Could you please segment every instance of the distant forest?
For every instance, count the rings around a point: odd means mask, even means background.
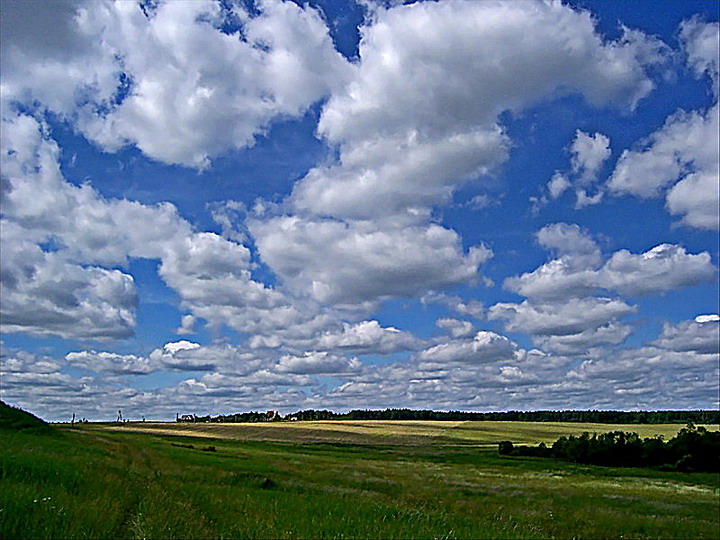
[[[435,420],[458,421],[512,421],[535,422],[566,422],[616,424],[686,424],[691,422],[695,424],[720,424],[720,410],[671,411],[637,411],[639,412],[590,410],[486,412],[441,411],[402,409],[368,410],[355,410],[345,413],[337,413],[332,411],[307,409],[283,416],[274,411],[266,412],[250,412],[213,416],[193,417],[195,422],[248,422],[301,420],[305,421],[328,420]]]

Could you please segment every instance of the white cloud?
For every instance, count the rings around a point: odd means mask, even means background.
[[[720,23],[716,22],[707,23],[695,17],[683,22],[680,26],[680,36],[682,45],[687,56],[688,65],[694,70],[695,74],[699,77],[705,74],[709,75],[713,81],[713,89],[716,97],[719,93],[718,88],[718,78],[720,71],[720,42],[718,38],[720,34]]]
[[[452,318],[440,318],[435,321],[436,326],[445,330],[454,338],[460,338],[469,337],[475,334],[476,330],[474,326],[471,322]]]
[[[489,308],[489,319],[507,320],[506,329],[515,332],[524,332],[539,335],[566,336],[577,334],[598,328],[617,318],[634,313],[637,309],[618,299],[591,297],[584,298],[571,298],[561,303],[539,304],[531,303],[526,300],[519,304],[511,303],[497,303]]]
[[[228,344],[213,344],[204,346],[197,343],[185,340],[170,342],[152,351],[148,356],[149,361],[155,366],[161,367],[167,370],[184,371],[203,371],[231,376],[246,377],[261,370],[270,365],[271,361],[253,351],[247,350],[242,347]]]
[[[421,3],[376,11],[372,25],[364,28],[360,45],[360,62],[345,90],[333,94],[324,109],[317,131],[329,141],[341,145],[340,164],[315,169],[295,188],[292,201],[298,209],[335,217],[359,219],[406,212],[415,207],[442,204],[457,185],[491,171],[506,159],[510,142],[497,122],[497,115],[506,110],[518,111],[538,100],[566,92],[580,92],[594,103],[611,103],[632,106],[653,88],[637,56],[652,64],[662,56],[662,46],[649,38],[627,34],[617,43],[603,44],[588,13],[575,11],[561,4],[450,2],[446,3]],[[639,53],[653,42],[657,55]],[[516,43],[509,57],[506,46],[507,42]]]
[[[562,257],[562,256],[571,254],[573,258],[572,265],[590,266],[596,264],[600,258],[600,251],[596,243],[590,236],[588,232],[583,230],[577,224],[558,223],[546,225],[535,234],[539,244],[548,250]]]
[[[572,184],[565,174],[558,172],[556,172],[548,183],[547,186],[548,191],[552,199],[556,199],[560,197],[564,192],[572,186]]]
[[[63,16],[65,23],[49,35],[70,31],[75,36],[72,56],[61,50],[54,54],[32,48],[15,49],[13,41],[3,45],[12,48],[4,67],[3,97],[26,101],[37,99],[45,106],[76,121],[83,134],[111,152],[131,142],[153,159],[200,168],[207,167],[210,158],[229,150],[253,145],[255,136],[264,132],[275,117],[301,115],[313,103],[328,94],[346,78],[352,68],[334,48],[325,24],[316,10],[289,2],[261,2],[254,16],[239,5],[233,6],[233,15],[243,28],[232,34],[223,33],[218,26],[233,17],[217,2],[159,3],[148,17],[137,2],[86,2],[78,8],[71,23]]]
[[[578,129],[572,144],[570,148],[571,152],[571,162],[572,172],[578,176],[577,183],[582,186],[593,183],[596,179],[601,166],[610,156],[611,152],[608,137],[600,133],[596,133],[591,135]]]
[[[608,183],[609,190],[617,194],[630,194],[642,197],[652,197],[659,196],[663,188],[686,176],[688,168],[699,173],[711,174],[717,170],[718,156],[718,107],[716,105],[705,114],[694,112],[679,112],[668,118],[663,127],[651,135],[645,144],[646,149],[632,150],[624,150]]]
[[[506,321],[506,329],[530,334],[535,345],[549,352],[522,350],[506,336],[476,329],[470,321],[442,317],[435,323],[447,333],[430,341],[365,318],[380,300],[408,296],[441,305],[458,317],[484,318],[483,304],[438,291],[482,279],[477,270],[492,254],[482,243],[469,248],[458,232],[442,225],[440,207],[462,186],[494,173],[508,158],[513,144],[500,119],[561,95],[579,94],[592,103],[632,109],[653,87],[644,69],[663,60],[667,50],[659,41],[627,28],[617,42],[602,42],[590,14],[559,3],[432,2],[378,9],[363,29],[358,61],[350,65],[334,49],[318,11],[289,2],[259,2],[257,16],[217,2],[165,3],[143,9],[131,2],[97,2],[44,9],[32,22],[8,23],[3,5],[2,240],[2,330],[85,340],[127,338],[135,328],[136,288],[129,269],[135,258],[158,260],[160,276],[178,295],[182,318],[177,333],[186,336],[200,323],[215,337],[227,325],[247,340],[243,346],[176,341],[143,355],[77,350],[58,360],[16,352],[2,354],[3,394],[40,411],[65,415],[72,405],[106,419],[117,407],[136,415],[149,411],[167,418],[191,405],[197,413],[276,407],[409,406],[439,408],[633,407],[639,404],[684,407],[717,399],[717,315],[665,326],[660,336],[641,349],[605,350],[624,342],[632,328],[620,320],[637,310],[614,294],[639,297],[713,280],[717,272],[708,253],[689,254],[682,246],[663,244],[638,255],[624,249],[604,256],[591,236],[576,225],[553,224],[536,235],[553,260],[505,283],[528,300],[495,304],[489,318]],[[316,165],[281,204],[259,201],[252,212],[235,200],[208,207],[223,235],[200,231],[171,204],[148,205],[104,197],[91,186],[66,183],[59,166],[60,149],[39,117],[49,110],[100,147],[112,151],[131,143],[152,159],[203,169],[216,156],[251,145],[272,123],[300,115],[326,97],[317,133],[338,157]],[[665,195],[668,210],[692,227],[717,228],[717,106],[708,110],[677,114],[638,148],[624,152],[611,182],[615,193]],[[608,136],[578,130],[570,148],[570,169],[551,178],[546,196],[555,199],[573,187],[580,207],[601,201],[595,182],[610,154]],[[717,96],[717,25],[693,20],[682,25],[680,35],[690,68],[713,79]],[[156,370],[205,371],[172,387],[145,393],[125,386],[127,377]],[[249,242],[252,233],[260,256],[280,278],[274,287],[258,281]],[[423,350],[380,367],[348,356],[396,353]],[[222,33],[217,26],[235,15],[242,24],[237,34]],[[38,119],[15,112],[15,100],[32,105]],[[105,375],[75,378],[67,367],[80,367]],[[489,200],[482,194],[467,204],[479,208]]]
[[[2,219],[0,223],[2,270],[0,274],[1,316],[3,332],[22,332],[39,336],[57,335],[66,338],[97,339],[115,339],[131,336],[134,328],[137,296],[133,277],[120,271],[90,266],[85,267],[70,263],[57,253],[44,251],[35,243],[22,240],[25,231],[14,223]]]
[[[301,356],[286,355],[280,358],[276,370],[282,373],[307,374],[341,374],[359,370],[361,366],[360,362],[355,358],[349,359],[345,357],[334,355],[324,351],[314,351],[305,353]]]
[[[30,373],[49,374],[59,372],[62,367],[60,363],[50,358],[44,358],[38,359],[36,355],[22,350],[9,351],[0,345],[0,370],[3,374],[12,373]]]
[[[629,325],[619,323],[614,320],[606,324],[577,333],[566,335],[535,336],[532,341],[543,350],[565,355],[574,354],[581,354],[595,348],[622,344],[633,331]]]
[[[711,281],[715,278],[717,269],[712,263],[709,253],[688,254],[683,247],[669,244],[661,244],[644,253],[635,255],[625,250],[616,251],[600,270],[598,283],[605,289],[618,291],[621,295],[638,296],[667,291]]]
[[[694,352],[700,354],[720,354],[720,317],[715,315],[697,317],[694,321],[684,321],[675,325],[665,323],[661,334],[657,340],[650,344],[663,349],[680,352]]]
[[[644,71],[643,62],[655,63],[661,56],[662,45],[639,34],[627,34],[618,42],[603,44],[590,15],[558,4],[522,3],[427,3],[376,10],[369,25],[363,28],[358,60],[349,82],[331,95],[321,114],[317,133],[339,149],[338,161],[316,167],[297,183],[283,210],[287,215],[253,220],[249,225],[262,258],[292,291],[308,290],[322,303],[365,305],[392,296],[411,296],[476,279],[478,265],[489,257],[489,250],[479,246],[463,253],[456,233],[431,221],[433,207],[447,203],[455,190],[464,183],[491,173],[507,159],[511,143],[498,120],[498,115],[570,92],[581,93],[594,104],[612,103],[631,108],[653,88]],[[511,58],[505,44],[515,42]],[[594,159],[582,151],[589,168]]]
[[[318,301],[325,303],[356,305],[395,296],[412,296],[429,289],[442,287],[469,281],[476,277],[479,265],[491,257],[492,252],[482,245],[469,248],[467,255],[463,252],[459,236],[453,231],[434,224],[418,226],[385,228],[357,223],[349,224],[332,220],[304,220],[296,216],[283,216],[265,222],[255,221],[249,224],[263,259],[283,280],[284,284],[297,294],[309,294]]]
[[[190,314],[188,314],[181,317],[181,325],[176,331],[177,334],[182,335],[186,335],[195,333],[195,329],[194,327],[197,321],[196,317]]]
[[[679,111],[669,117],[663,126],[641,142],[638,149],[624,150],[607,184],[608,190],[617,195],[633,195],[646,198],[666,195],[666,207],[674,215],[680,216],[682,224],[701,229],[716,230],[720,229],[720,179],[717,172],[720,168],[720,109],[718,105],[718,43],[720,32],[718,23],[703,23],[694,18],[681,24],[680,36],[690,66],[698,77],[707,73],[713,81],[715,104],[706,111]]]
[[[589,134],[578,129],[569,149],[571,154],[571,170],[566,173],[556,171],[546,186],[547,193],[552,200],[556,200],[567,190],[573,187],[575,188],[576,201],[575,208],[580,209],[586,206],[597,204],[603,199],[603,193],[600,189],[593,195],[589,194],[595,187],[599,172],[611,153],[609,138],[601,133]],[[533,204],[533,212],[537,213],[541,207],[548,203],[548,198],[544,193],[537,197],[532,197]]]
[[[480,320],[484,318],[485,314],[485,309],[483,304],[477,300],[465,300],[457,296],[453,296],[433,291],[430,291],[421,297],[420,301],[424,304],[429,304],[434,303],[446,306],[449,310],[458,315],[471,317]]]
[[[703,173],[694,173],[686,176],[671,189],[667,195],[667,207],[671,214],[682,216],[682,222],[689,226],[701,229],[716,230],[720,228],[718,205],[720,201],[720,175],[707,171]]]
[[[148,359],[140,356],[132,355],[124,355],[108,352],[90,351],[69,352],[65,357],[65,360],[75,367],[83,368],[100,373],[107,373],[121,375],[131,375],[146,374],[158,369],[159,365],[155,364]]]
[[[626,250],[614,252],[604,263],[598,246],[590,236],[576,225],[560,223],[546,226],[537,233],[538,242],[557,256],[529,273],[505,279],[504,287],[528,298],[521,303],[499,303],[489,308],[489,318],[505,320],[507,330],[533,334],[533,342],[544,350],[562,354],[586,353],[599,347],[619,345],[631,334],[631,327],[616,320],[637,310],[618,298],[601,298],[594,295],[602,292],[634,297],[655,294],[713,281],[717,271],[709,253],[689,254],[682,246],[662,244],[640,254],[633,254]]]
[[[133,277],[113,267],[126,266],[132,257],[160,259],[159,275],[178,293],[190,316],[205,318],[212,328],[227,325],[242,332],[293,332],[309,335],[327,326],[329,318],[318,314],[319,307],[308,303],[296,303],[289,297],[252,279],[250,253],[246,247],[213,233],[195,232],[172,204],[145,205],[127,200],[105,199],[89,185],[78,187],[65,181],[59,167],[59,147],[48,135],[46,126],[29,116],[13,114],[2,119],[2,168],[3,172],[2,223],[2,246],[3,328],[7,331],[25,331],[36,334],[97,339],[130,337],[135,325],[136,292]]]
[[[485,129],[477,128],[468,133],[435,136],[431,134],[426,135],[416,126],[410,132],[344,144],[340,165],[312,169],[294,188],[291,200],[293,206],[300,211],[346,219],[375,219],[390,215],[401,215],[414,220],[420,211],[424,216],[424,208],[447,202],[455,186],[462,182],[489,173],[507,158],[507,139],[497,126]],[[326,108],[319,124],[329,113]]]
[[[489,331],[478,331],[472,339],[460,339],[436,345],[423,351],[419,355],[420,361],[437,362],[458,362],[481,363],[513,359],[517,346],[508,338]]]
[[[641,254],[633,254],[626,250],[620,250],[614,253],[603,264],[600,251],[594,241],[576,225],[560,224],[548,225],[538,232],[538,241],[545,247],[555,252],[558,256],[531,272],[506,279],[504,285],[508,289],[533,299],[545,301],[559,301],[566,298],[586,296],[602,289],[633,297],[660,293],[712,281],[717,270],[713,264],[709,253],[689,254],[681,245],[661,244]]]
[[[596,192],[595,195],[588,195],[587,190],[580,188],[576,190],[576,204],[574,208],[579,209],[600,203],[603,197],[603,192],[601,191]]]
[[[376,320],[360,321],[355,324],[343,323],[341,330],[327,331],[312,341],[312,346],[321,350],[337,350],[354,354],[387,354],[399,351],[416,349],[419,345],[419,340],[410,333],[391,327],[382,327]]]

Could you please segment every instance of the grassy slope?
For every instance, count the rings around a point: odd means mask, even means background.
[[[54,430],[52,427],[42,420],[31,414],[23,410],[9,405],[0,400],[0,430],[28,430],[36,432],[43,432],[48,433]]]
[[[4,432],[1,450],[0,538],[209,537],[446,537],[546,538],[551,537],[719,537],[718,475],[673,473],[633,469],[603,469],[528,458],[500,458],[495,450],[448,444],[452,437],[402,434],[405,427],[378,425],[378,436],[361,432],[365,445],[258,441],[115,432],[92,427],[64,428],[56,437],[24,432]],[[306,435],[311,425],[286,428],[286,436]],[[405,444],[392,445],[391,432]],[[206,445],[216,446],[217,452],[200,451]],[[322,438],[329,428],[321,426],[316,435]],[[432,444],[407,444],[414,438]],[[505,426],[504,437],[517,440]]]

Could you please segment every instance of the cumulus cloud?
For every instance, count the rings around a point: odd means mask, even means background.
[[[3,97],[25,101],[36,100],[56,112],[74,120],[84,135],[111,152],[131,142],[153,159],[199,168],[208,167],[210,158],[231,149],[252,146],[255,136],[264,132],[273,118],[302,115],[309,106],[342,84],[352,68],[333,45],[326,26],[316,9],[289,2],[261,2],[253,13],[238,4],[228,7],[212,0],[187,3],[161,2],[150,8],[135,2],[89,2],[78,6],[71,20],[66,14],[60,18],[65,23],[48,32],[52,37],[64,31],[72,36],[74,54],[68,55],[62,46],[55,52],[15,46],[13,39],[3,45],[9,49],[4,65]],[[11,9],[7,15],[21,14]]]
[[[588,190],[594,185],[601,167],[611,154],[608,137],[600,133],[590,135],[577,129],[575,138],[571,146],[571,168],[575,177],[576,195],[576,209],[599,203],[602,198],[602,191],[598,191],[595,195],[588,195]]]
[[[665,323],[661,335],[654,341],[650,344],[663,349],[680,352],[686,352],[691,351],[700,354],[720,354],[720,317],[716,315],[698,316],[694,321],[684,321],[675,325]]]
[[[197,320],[192,314],[188,314],[181,317],[181,325],[176,331],[177,334],[182,335],[186,335],[195,333],[194,327]]]
[[[708,74],[713,81],[713,92],[718,96],[718,77],[720,73],[720,42],[718,38],[720,30],[720,22],[704,22],[696,16],[680,24],[680,35],[682,44],[687,57],[687,62],[698,77]]]
[[[616,194],[629,194],[641,197],[656,197],[663,194],[663,189],[672,186],[667,195],[667,204],[672,213],[685,216],[686,223],[699,228],[716,229],[718,200],[717,190],[718,180],[718,134],[720,127],[718,120],[719,110],[717,104],[704,114],[699,112],[679,112],[669,118],[663,127],[650,136],[645,149],[624,151],[620,158],[608,183],[609,190]],[[692,187],[705,188],[702,197],[697,196]]]
[[[537,242],[551,252],[551,259],[533,271],[507,280],[504,285],[527,300],[494,304],[487,314],[510,330],[529,334],[539,350],[523,351],[511,339],[458,318],[438,318],[443,335],[428,341],[368,318],[367,310],[390,298],[405,297],[441,305],[456,317],[483,319],[483,304],[441,290],[484,280],[478,270],[493,254],[485,244],[467,245],[456,231],[443,224],[440,210],[461,187],[495,173],[509,157],[513,144],[501,118],[563,95],[579,94],[592,104],[632,109],[653,88],[646,69],[663,61],[668,49],[657,40],[624,28],[618,41],[603,41],[589,13],[558,3],[430,2],[376,9],[363,28],[357,61],[349,63],[333,48],[326,24],[315,9],[290,2],[259,2],[251,12],[240,5],[210,1],[187,4],[116,2],[53,5],[34,18],[36,32],[29,32],[22,17],[9,18],[3,4],[2,159],[2,331],[87,340],[130,337],[135,326],[136,286],[128,269],[135,258],[158,260],[158,274],[177,294],[183,314],[177,334],[187,337],[201,323],[215,336],[227,325],[247,341],[241,346],[180,340],[139,355],[83,350],[56,360],[16,351],[2,354],[3,395],[41,412],[69,413],[69,402],[105,419],[121,406],[124,412],[172,417],[191,403],[199,414],[254,408],[357,407],[495,408],[685,406],[707,402],[717,394],[717,315],[666,325],[657,339],[640,348],[609,354],[606,349],[624,343],[632,328],[620,320],[637,309],[614,295],[641,296],[711,281],[717,272],[708,253],[689,254],[681,245],[662,244],[641,254],[622,250],[605,256],[589,233],[576,225],[553,224],[538,231]],[[208,208],[223,234],[199,231],[172,206],[104,198],[94,187],[67,183],[59,168],[59,149],[42,117],[48,111],[107,152],[132,144],[150,158],[204,170],[215,156],[249,146],[275,122],[303,115],[313,103],[323,103],[317,134],[329,147],[328,159],[310,170],[281,204],[259,201],[251,211],[237,201],[218,202]],[[690,226],[713,229],[717,220],[717,136],[717,105],[708,111],[679,112],[638,148],[624,152],[608,185],[616,194],[665,195],[667,208]],[[553,200],[574,187],[578,208],[601,200],[596,181],[611,152],[607,135],[578,130],[570,146],[570,170],[557,173],[546,187]],[[694,20],[682,24],[680,35],[689,66],[697,76],[711,76],[717,96],[717,26]],[[147,393],[125,386],[126,377],[154,371],[197,372],[174,386]],[[384,365],[364,364],[352,355],[391,354],[421,351]],[[280,279],[274,287],[257,280],[257,254]],[[75,378],[66,367],[89,369],[101,376]],[[469,206],[485,208],[487,197],[478,195]],[[9,0],[13,13],[27,13],[27,7]],[[326,375],[342,382],[327,391]]]
[[[577,129],[575,138],[571,146],[571,165],[573,173],[579,175],[578,182],[583,185],[593,182],[597,177],[599,170],[602,165],[610,156],[611,152],[608,137],[600,133],[596,133],[592,135]]]
[[[431,362],[469,362],[473,363],[494,362],[513,358],[517,347],[509,338],[489,331],[478,331],[472,339],[460,339],[437,345],[422,351],[419,355],[419,360]]]
[[[409,332],[402,331],[393,327],[383,327],[375,320],[359,322],[355,324],[343,323],[342,329],[324,332],[312,342],[312,346],[321,350],[336,350],[354,354],[387,354],[405,350],[415,350],[419,345],[419,340]]]
[[[436,320],[436,326],[445,330],[454,338],[458,338],[469,337],[475,333],[475,327],[471,322],[452,318],[441,318]]]
[[[659,62],[663,47],[651,39],[627,34],[618,43],[604,44],[595,31],[590,15],[558,4],[421,3],[376,11],[372,25],[363,29],[358,68],[344,90],[334,93],[324,108],[318,128],[320,135],[341,147],[340,164],[314,169],[295,189],[292,200],[296,207],[319,214],[358,219],[409,211],[413,208],[443,203],[457,185],[490,172],[506,159],[510,142],[497,122],[497,115],[506,110],[519,110],[537,101],[567,91],[580,92],[594,103],[620,103],[631,107],[653,88],[643,69],[643,63]],[[516,42],[511,61],[500,61],[507,57],[505,42]],[[639,54],[651,42],[657,54]]]
[[[338,304],[361,304],[395,296],[412,296],[423,290],[443,287],[472,280],[476,275],[479,265],[492,256],[491,250],[482,245],[471,247],[465,255],[462,249],[460,238],[455,232],[435,224],[400,227],[378,228],[376,224],[346,223],[333,220],[307,220],[294,216],[285,216],[266,221],[250,222],[250,228],[263,259],[283,280],[288,287],[298,294],[309,294],[320,302]]]
[[[359,370],[361,365],[357,358],[348,358],[331,354],[325,351],[313,351],[305,353],[301,356],[286,355],[281,357],[277,366],[277,371],[283,373],[306,374],[342,374]]]
[[[434,291],[430,291],[421,297],[420,301],[424,304],[437,304],[444,305],[453,313],[461,316],[465,316],[480,320],[484,318],[485,314],[485,309],[483,304],[477,300],[464,300],[458,296],[454,296]]]
[[[690,254],[681,246],[666,244],[661,244],[642,254],[633,254],[625,250],[616,251],[599,271],[599,284],[605,289],[617,291],[621,294],[631,296],[647,295],[712,281],[715,277],[717,269],[713,264],[709,253]]]
[[[613,320],[605,324],[576,333],[564,335],[555,335],[535,336],[532,341],[543,350],[563,355],[580,354],[596,348],[618,345],[624,342],[632,333],[632,328],[628,325]]]
[[[101,351],[101,352],[91,350],[87,351],[71,352],[65,356],[65,360],[74,367],[82,368],[99,373],[107,373],[119,375],[131,375],[146,374],[156,370],[160,366],[150,361],[150,359],[134,355],[123,355],[115,353]]]
[[[447,203],[458,186],[491,173],[507,159],[511,143],[497,119],[503,111],[519,111],[533,103],[569,92],[581,93],[594,104],[614,103],[630,108],[653,88],[643,66],[660,60],[662,45],[635,33],[610,44],[602,41],[589,14],[559,4],[454,2],[450,3],[419,3],[374,11],[371,24],[363,28],[358,60],[348,84],[333,93],[323,108],[317,133],[339,150],[338,161],[316,167],[297,183],[286,203],[286,215],[254,220],[249,225],[262,258],[292,290],[311,290],[314,298],[326,303],[361,304],[395,296],[411,296],[476,279],[479,265],[490,253],[479,245],[464,253],[455,232],[431,221],[432,208]],[[595,167],[593,158],[582,150],[587,169]],[[507,59],[506,44],[517,43],[511,59]]]
[[[640,254],[633,254],[626,250],[617,251],[604,261],[600,249],[590,235],[575,225],[560,223],[546,226],[537,233],[538,242],[556,257],[531,272],[505,279],[504,287],[526,297],[522,303],[497,303],[489,309],[489,318],[504,320],[509,331],[523,331],[534,334],[533,342],[544,350],[564,354],[580,353],[598,347],[619,345],[631,334],[631,327],[616,320],[637,311],[635,307],[628,305],[622,299],[595,296],[602,293],[636,297],[656,294],[713,281],[717,271],[709,253],[690,254],[682,246],[662,244]]]
[[[505,329],[515,332],[525,332],[533,334],[563,336],[578,334],[604,325],[609,321],[635,312],[636,308],[627,304],[619,299],[596,297],[572,298],[562,303],[541,304],[531,303],[526,300],[519,304],[511,303],[497,303],[489,308],[489,319],[499,319],[507,321]]]
[[[12,373],[29,373],[50,374],[60,371],[62,364],[50,358],[39,358],[34,354],[21,350],[10,351],[6,349],[0,344],[0,370],[3,374]]]
[[[547,189],[552,199],[556,199],[560,197],[564,192],[572,186],[572,182],[568,179],[566,175],[559,172],[556,172],[548,183],[547,185]]]
[[[610,142],[608,137],[601,133],[590,134],[578,129],[569,148],[571,156],[570,164],[572,169],[567,172],[556,171],[546,185],[541,196],[531,197],[533,203],[533,213],[537,213],[539,209],[551,200],[556,200],[566,191],[574,187],[576,198],[575,208],[578,209],[601,202],[604,193],[595,187],[601,167],[611,155]],[[596,191],[594,195],[589,194],[592,190]]]
[[[38,244],[23,240],[24,230],[3,218],[0,223],[2,270],[0,274],[0,294],[2,298],[0,309],[3,332],[22,332],[39,336],[55,335],[66,338],[97,339],[118,339],[132,335],[136,320],[135,315],[137,296],[133,277],[118,270],[111,270],[92,266],[84,267],[69,262],[56,253],[44,251]]]
[[[695,18],[681,24],[680,37],[687,56],[688,63],[698,77],[708,73],[713,82],[714,105],[706,111],[679,111],[669,117],[663,126],[639,144],[639,148],[623,151],[607,184],[608,190],[617,195],[633,195],[646,198],[665,196],[667,209],[674,215],[680,216],[682,224],[701,229],[718,230],[720,226],[720,179],[718,175],[720,164],[718,149],[720,145],[720,109],[717,102],[718,94],[718,43],[720,32],[718,23],[704,23]]]
[[[250,251],[247,247],[213,233],[195,231],[172,204],[145,205],[123,199],[105,199],[90,185],[75,186],[64,179],[59,166],[59,146],[49,135],[47,126],[30,116],[12,113],[2,119],[2,137],[2,258],[3,330],[94,339],[113,339],[131,336],[134,330],[137,299],[133,277],[121,270],[133,258],[160,259],[159,274],[169,286],[177,291],[190,316],[203,318],[215,329],[225,324],[239,331],[251,333],[293,332],[308,336],[328,326],[328,317],[320,315],[318,305],[296,303],[286,295],[252,279]]]
[[[167,343],[162,347],[151,352],[149,356],[150,360],[166,368],[180,370],[194,370],[205,371],[212,370],[217,367],[217,360],[214,358],[210,349],[202,347],[197,343],[181,340],[182,341]]]
[[[582,229],[577,224],[557,223],[545,226],[537,232],[536,237],[539,244],[546,249],[559,256],[572,255],[574,264],[590,266],[597,263],[600,258],[600,251],[596,243],[591,237],[588,232]]]
[[[711,401],[713,393],[717,397],[717,378],[720,374],[720,327],[716,319],[702,323],[688,319],[675,324],[665,323],[659,337],[643,347],[617,351],[613,355],[595,358],[585,361],[567,373],[567,379],[590,382],[600,380],[606,381],[615,388],[615,396],[633,395],[656,396],[669,392],[676,400],[693,402],[694,396],[705,394]]]
[[[603,263],[599,248],[588,234],[575,225],[553,224],[542,228],[537,235],[539,243],[559,256],[531,272],[506,279],[505,287],[527,297],[544,301],[557,301],[567,298],[588,295],[601,289],[634,297],[659,293],[712,281],[717,271],[709,253],[690,254],[681,246],[666,244],[658,245],[644,253],[634,254],[626,250],[620,250],[614,253]]]

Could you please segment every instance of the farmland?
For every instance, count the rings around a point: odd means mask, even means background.
[[[642,436],[662,434],[669,439],[682,425],[606,425],[506,422],[359,421],[355,422],[293,422],[250,424],[218,424],[138,423],[59,426],[51,433],[12,431],[2,432],[0,508],[0,536],[4,538],[165,538],[169,537],[318,538],[361,537],[390,538],[589,538],[608,537],[717,538],[720,534],[720,483],[717,474],[668,472],[646,469],[593,467],[536,458],[498,456],[497,441],[509,439],[517,443],[551,442],[561,435],[618,430],[637,431]]]
[[[633,424],[623,425],[617,424],[514,422],[389,421],[327,421],[268,423],[225,424],[209,423],[157,423],[105,424],[99,429],[126,432],[139,432],[196,437],[210,437],[225,439],[275,441],[302,443],[386,444],[397,445],[437,444],[454,445],[490,446],[495,448],[498,442],[509,439],[516,443],[525,444],[549,443],[564,435],[578,435],[584,432],[605,432],[613,430],[635,431],[642,437],[661,435],[669,439],[682,427],[674,424],[641,425]]]

